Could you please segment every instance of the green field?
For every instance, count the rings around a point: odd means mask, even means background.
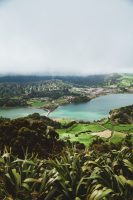
[[[111,122],[107,121],[107,122],[101,125],[102,124],[94,123],[89,124],[85,123],[76,123],[70,127],[68,128],[63,128],[55,130],[59,133],[61,139],[63,139],[73,141],[78,141],[85,144],[86,146],[90,145],[94,138],[98,137],[96,136],[92,136],[91,133],[101,132],[105,130],[113,130],[114,132],[112,137],[108,139],[108,141],[115,144],[121,142],[125,137],[127,133],[133,133],[133,125],[129,124],[121,124],[112,126]],[[63,120],[62,121],[62,125],[65,125],[71,121]]]
[[[30,105],[33,107],[39,108],[44,106],[45,104],[45,102],[40,100],[29,100],[28,103]]]
[[[86,132],[87,133],[95,132],[104,131],[105,129],[104,127],[96,123],[88,124],[76,123],[70,127],[66,129],[60,129],[61,131],[62,132],[74,134],[78,134]]]
[[[109,139],[109,143],[110,142],[115,144],[120,142],[125,138],[126,134],[119,132],[114,132],[113,136]]]
[[[68,100],[63,97],[59,98],[54,100],[50,99],[39,100],[39,98],[37,99],[38,98],[34,99],[27,100],[29,101],[27,102],[28,104],[29,105],[33,107],[38,108],[43,107],[50,110],[54,110],[56,108],[60,105],[64,105],[69,103]]]
[[[115,131],[127,133],[133,133],[133,124],[124,124],[112,125],[110,121],[106,122],[103,126],[107,129],[112,130],[113,129]]]
[[[95,136],[90,135],[92,134],[82,133],[78,135],[77,135],[73,133],[74,134],[70,133],[67,133],[62,131],[58,131],[59,134],[61,139],[65,140],[69,140],[68,139],[72,142],[73,142],[77,141],[86,145],[87,146],[89,146],[95,137]]]
[[[72,126],[68,128],[57,129],[57,131],[59,134],[61,139],[70,139],[70,141],[78,141],[85,144],[87,146],[91,143],[96,136],[92,136],[90,133],[94,132],[98,132],[103,131],[106,129],[100,125],[96,123],[88,124],[77,123]]]
[[[128,87],[133,86],[133,75],[123,75],[120,79],[119,77],[118,84],[116,84],[120,87]]]

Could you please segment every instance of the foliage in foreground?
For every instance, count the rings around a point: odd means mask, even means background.
[[[0,157],[0,199],[15,200],[83,200],[133,200],[133,153],[131,148],[124,146],[119,151],[113,150],[109,152],[105,153],[96,152],[93,150],[79,151],[75,149],[67,149],[64,154],[57,159],[42,160],[38,159],[36,155],[29,156],[26,152],[24,160],[17,157],[12,156],[11,152],[7,152],[7,149]]]
[[[41,157],[46,157],[59,153],[62,149],[64,145],[64,142],[59,139],[59,135],[56,132],[53,127],[58,127],[61,125],[57,122],[54,122],[54,121],[46,117],[42,117],[36,113],[27,117],[12,120],[4,119],[0,119],[0,151],[2,151],[5,146],[9,149],[11,146],[12,150],[12,153],[19,156],[20,157],[22,157],[26,149],[28,149],[28,152],[31,153],[35,152]]]

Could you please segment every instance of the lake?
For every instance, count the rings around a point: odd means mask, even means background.
[[[75,104],[71,104],[58,107],[54,112],[50,113],[49,117],[54,118],[65,118],[77,120],[82,120],[89,121],[98,120],[107,117],[109,113],[109,111],[115,108],[117,108],[133,104],[133,94],[109,94],[111,95],[101,96],[96,98],[86,103]],[[29,107],[25,107],[23,108],[4,108],[0,109],[0,116],[13,119],[20,117],[23,117],[29,115],[29,114],[38,113],[41,115],[45,115],[48,113],[42,109],[33,108]]]
[[[5,118],[9,118],[13,119],[21,117],[24,117],[34,113],[39,113],[41,115],[46,115],[47,112],[45,110],[41,109],[34,108],[30,107],[26,107],[22,108],[23,107],[19,108],[0,108],[0,116],[4,117]]]
[[[101,96],[94,99],[86,103],[75,104],[71,104],[63,106],[58,107],[55,111],[50,114],[49,117],[54,118],[66,118],[78,120],[84,120],[89,121],[98,120],[104,118],[108,116],[110,110],[133,104],[133,94],[111,94],[109,95]]]

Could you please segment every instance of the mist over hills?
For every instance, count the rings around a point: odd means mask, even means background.
[[[113,74],[98,74],[82,76],[80,75],[49,75],[14,75],[16,74],[10,75],[0,75],[0,82],[30,82],[34,82],[50,80],[59,80],[66,81],[74,83],[82,81],[89,81],[91,83],[92,81],[99,80],[99,82],[103,82],[105,79],[110,78],[118,78],[122,75],[120,74],[115,73]]]
[[[77,75],[67,76],[63,75],[59,76],[55,75],[56,76],[48,75],[41,75],[43,76],[35,75],[10,75],[0,76],[0,83],[30,83],[35,82],[33,83],[39,82],[51,80],[53,81],[56,80],[60,80],[64,82],[66,82],[72,84],[88,86],[98,86],[110,84],[115,84],[123,80],[124,79],[128,79],[128,82],[131,77],[132,79],[132,74],[119,74],[115,73],[113,74],[99,74],[83,76],[75,76]]]

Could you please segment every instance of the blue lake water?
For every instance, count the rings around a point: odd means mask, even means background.
[[[65,118],[79,120],[84,120],[89,121],[98,120],[104,118],[108,116],[110,110],[133,104],[133,94],[112,94],[110,95],[102,96],[94,99],[86,103],[75,104],[71,104],[58,107],[54,112],[50,113],[49,117],[54,118]],[[0,108],[0,116],[13,119],[15,118],[22,117],[29,115],[29,114],[38,113],[41,115],[46,115],[47,112],[42,109],[33,108],[29,107],[25,107],[23,108]]]
[[[133,94],[111,94],[109,95],[101,96],[94,99],[86,103],[75,104],[71,104],[63,106],[58,107],[56,110],[49,115],[52,118],[66,118],[78,120],[84,120],[91,121],[98,120],[104,118],[108,116],[110,110],[133,104]]]
[[[24,108],[20,107],[22,108],[0,108],[0,117],[9,118],[13,119],[21,117],[25,117],[31,114],[35,113],[39,113],[41,115],[46,115],[46,111],[45,111],[42,109],[33,108],[29,107],[22,107]]]

